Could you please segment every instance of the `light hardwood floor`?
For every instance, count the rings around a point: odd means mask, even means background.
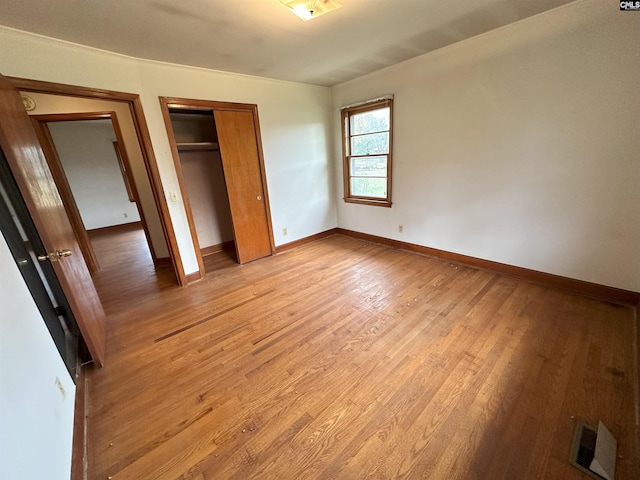
[[[109,318],[106,367],[88,373],[88,479],[419,479],[587,479],[567,461],[576,418],[595,424],[602,419],[619,442],[618,479],[639,479],[634,392],[634,310],[486,272],[337,235],[241,267],[224,254],[207,258],[207,278],[184,289],[173,285],[169,270],[154,271],[139,231],[117,237],[93,237],[102,270],[95,278]]]

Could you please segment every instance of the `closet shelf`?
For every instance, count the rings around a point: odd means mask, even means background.
[[[178,151],[215,151],[219,150],[219,146],[217,142],[178,142],[176,144]]]

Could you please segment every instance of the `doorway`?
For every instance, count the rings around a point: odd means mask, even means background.
[[[198,279],[205,275],[204,257],[209,253],[208,248],[216,250],[223,249],[225,245],[233,245],[238,264],[246,263],[275,253],[257,109],[257,105],[161,97],[160,102],[174,159],[174,163],[199,265]]]
[[[185,286],[187,282],[165,196],[162,187],[139,95],[11,77],[6,77],[21,94],[26,105],[32,107],[29,115],[46,114],[83,113],[94,111],[116,111],[121,126],[138,192],[140,209],[143,209],[150,238],[149,242],[154,254],[154,265],[159,266],[172,266],[173,282]]]
[[[185,191],[190,208],[200,255],[203,259],[206,272],[211,268],[207,258],[215,254],[226,252],[235,258],[235,245],[231,215],[214,118],[212,112],[170,109],[171,125],[176,143],[180,166],[184,182]]]
[[[116,112],[94,112],[90,113],[33,115],[32,118],[47,160],[61,195],[90,272],[94,274],[101,268],[91,240],[92,236],[107,229],[113,231],[128,230],[137,227],[144,231],[148,250],[156,263],[158,258],[154,250],[144,211],[140,205],[136,179],[133,173],[126,146]],[[135,254],[124,250],[121,255],[126,257]]]

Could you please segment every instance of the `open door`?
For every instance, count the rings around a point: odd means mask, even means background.
[[[229,111],[215,110],[214,114],[225,179],[231,210],[238,262],[242,264],[272,254],[270,226],[267,208],[267,198],[261,170],[257,138],[259,138],[252,111]]]
[[[42,261],[51,263],[76,320],[84,340],[95,363],[99,366],[103,365],[105,354],[105,315],[101,304],[50,171],[30,120],[27,115],[19,93],[1,74],[0,76],[0,145],[17,183],[46,251],[40,253]]]
[[[99,262],[90,242],[89,237],[62,164],[57,152],[54,141],[48,128],[46,122],[39,122],[36,118],[31,117],[40,143],[46,158],[58,191],[63,202],[64,207],[73,229],[80,248],[90,273],[93,274],[99,270]]]

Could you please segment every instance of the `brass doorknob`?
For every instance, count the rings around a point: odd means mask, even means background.
[[[53,252],[46,255],[38,255],[38,260],[41,261],[49,260],[53,262],[58,261],[60,258],[72,256],[72,251],[68,249],[64,249],[62,250],[56,250]]]

